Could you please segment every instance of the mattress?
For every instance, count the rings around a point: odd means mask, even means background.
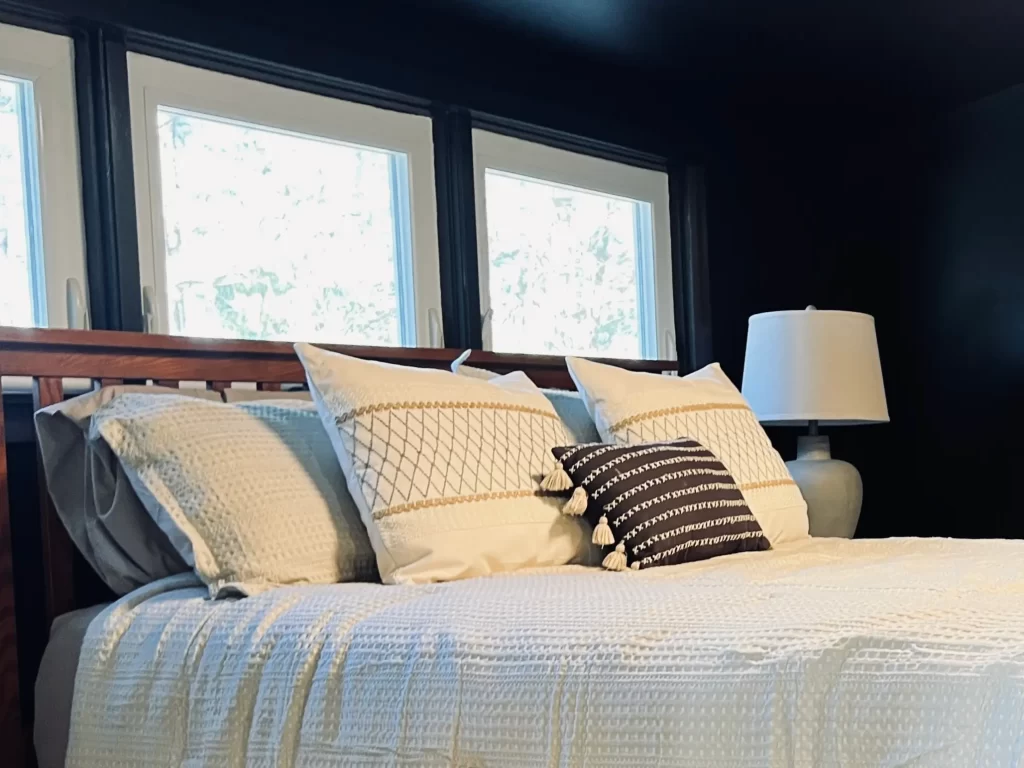
[[[74,685],[81,649],[91,621],[105,609],[107,605],[98,605],[64,614],[55,619],[51,628],[50,637],[42,657],[35,685],[34,743],[38,768],[63,768],[70,729]]]
[[[572,567],[421,586],[342,585],[282,588],[243,600],[207,601],[204,591],[171,578],[125,596],[90,625],[77,675],[68,766],[393,766],[956,766],[1019,765],[1024,755],[1024,542],[891,539],[874,541],[813,539],[769,551],[734,555],[705,562],[622,573]]]

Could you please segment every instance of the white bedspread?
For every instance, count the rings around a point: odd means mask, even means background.
[[[89,630],[77,681],[68,766],[317,766],[353,765],[564,766],[1011,766],[1024,761],[1024,542],[928,540],[847,541],[818,539],[767,552],[741,554],[702,563],[622,573],[570,568],[425,586],[346,585],[284,588],[243,600],[208,602],[203,588],[182,589],[181,576],[130,594],[106,611]]]

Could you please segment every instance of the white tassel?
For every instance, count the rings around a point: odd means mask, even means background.
[[[587,494],[584,488],[581,486],[576,488],[571,497],[562,508],[562,513],[571,516],[580,516],[586,511],[587,503]]]
[[[640,568],[640,562],[637,560],[632,563],[631,562],[630,568],[633,570],[639,570]]]
[[[560,464],[556,469],[552,470],[542,481],[540,486],[543,491],[558,492],[570,490],[574,485],[571,478]]]
[[[592,540],[593,544],[603,547],[613,545],[615,542],[613,534],[608,524],[607,516],[602,515],[593,531]]]
[[[615,550],[608,554],[603,561],[603,567],[608,570],[619,571],[626,569],[627,565],[627,560],[624,546],[621,542],[615,546]]]

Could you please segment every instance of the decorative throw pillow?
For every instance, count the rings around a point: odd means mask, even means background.
[[[623,446],[595,443],[553,448],[553,453],[576,487],[562,511],[572,516],[585,514],[593,525],[593,544],[616,547],[602,563],[610,570],[622,570],[628,564],[634,569],[693,561],[737,552],[770,549],[769,543],[732,476],[714,454],[695,440],[680,441]]]
[[[534,566],[560,565],[591,554],[583,526],[559,513],[562,499],[549,496],[540,483],[558,467],[549,450],[569,440],[553,406],[523,373],[513,373],[487,381],[457,376],[449,372],[369,362],[299,343],[295,347],[306,369],[311,390],[373,544],[384,583],[411,583],[450,580]]]
[[[318,583],[377,579],[372,549],[314,404],[295,401],[261,401],[231,405],[169,395],[122,394],[95,413],[91,429],[103,437],[121,463],[143,505],[180,554],[208,586],[212,597],[234,592],[251,595],[280,584]]]
[[[751,510],[773,545],[809,536],[806,503],[784,463],[741,394],[716,363],[681,378],[626,370],[577,358],[567,358],[567,365],[604,442],[623,445],[691,438],[706,446],[719,458],[735,479]]]

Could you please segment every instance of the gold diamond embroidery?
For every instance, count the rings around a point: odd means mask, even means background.
[[[704,444],[722,460],[740,486],[745,489],[793,484],[786,466],[759,427],[755,415],[746,407],[714,407],[702,410],[690,410],[657,416],[630,424],[613,435],[617,443],[629,445],[646,442],[662,441],[688,437]]]
[[[421,508],[423,501],[445,499],[448,504],[494,496],[503,498],[538,493],[538,481],[555,466],[549,447],[564,444],[568,439],[558,415],[541,410],[493,403],[429,403],[400,403],[361,409],[336,419],[336,425],[348,451],[352,454],[354,471],[372,515],[377,518],[398,512]]]

